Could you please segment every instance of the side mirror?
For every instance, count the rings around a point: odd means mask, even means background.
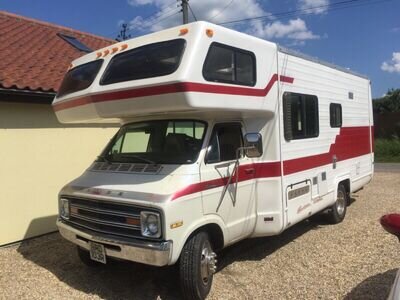
[[[245,142],[246,156],[250,158],[254,158],[259,157],[263,154],[262,139],[262,138],[261,134],[257,133],[249,133],[245,135]]]

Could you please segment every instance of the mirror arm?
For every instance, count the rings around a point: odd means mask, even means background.
[[[235,177],[235,186],[233,198],[233,205],[235,205],[236,201],[237,189],[239,177],[239,167],[240,163],[239,162],[240,156],[240,152],[244,150],[252,149],[256,148],[253,146],[250,146],[246,147],[240,147],[236,149],[236,160],[232,171],[230,175],[226,184],[225,185],[221,195],[219,201],[216,211],[217,213],[222,203],[227,190],[232,181],[233,177],[233,175],[237,175]]]

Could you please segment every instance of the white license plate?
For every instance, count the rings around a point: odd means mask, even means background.
[[[90,250],[90,256],[92,260],[105,264],[106,264],[106,258],[104,245],[97,243],[93,242],[89,242]]]

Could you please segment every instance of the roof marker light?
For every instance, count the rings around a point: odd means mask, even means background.
[[[181,29],[180,30],[180,35],[184,35],[188,33],[189,32],[188,28],[183,28]]]
[[[96,56],[97,59],[101,57],[102,56],[102,52],[98,52],[97,51]]]
[[[108,55],[110,52],[108,49],[104,51],[103,54],[104,57]]]
[[[215,32],[211,29],[206,29],[206,35],[209,37],[213,37],[214,33]]]
[[[119,48],[117,47],[113,47],[112,50],[111,54],[112,54],[118,51]]]
[[[127,44],[123,44],[122,46],[121,44],[121,48],[120,51],[124,50],[129,47],[128,46]]]

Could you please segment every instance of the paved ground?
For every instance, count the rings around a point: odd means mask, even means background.
[[[400,172],[400,163],[375,163],[375,172]]]
[[[344,222],[338,225],[327,225],[320,222],[312,222],[306,221],[293,227],[280,236],[276,237],[247,240],[225,250],[219,257],[220,265],[209,299],[357,299],[362,300],[386,298],[400,263],[400,245],[395,237],[385,232],[378,223],[379,216],[389,212],[400,211],[400,176],[396,173],[386,173],[378,172],[371,184],[354,196],[352,205],[348,208],[348,215]],[[157,269],[135,264],[117,262],[100,269],[89,269],[80,263],[73,245],[61,239],[57,233],[26,242],[16,246],[0,249],[0,299],[158,299],[179,299],[180,295],[176,277],[176,269],[172,268]]]

